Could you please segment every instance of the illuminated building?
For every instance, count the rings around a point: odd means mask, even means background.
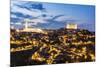
[[[69,29],[77,29],[77,24],[67,24],[66,28]]]
[[[21,30],[17,30],[17,32],[33,32],[44,33],[44,31],[43,30],[39,28],[35,28],[29,27],[28,22],[29,24],[29,20],[25,20],[25,25],[24,23],[25,28]]]

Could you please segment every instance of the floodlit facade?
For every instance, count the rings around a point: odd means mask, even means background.
[[[36,28],[25,28],[22,30],[19,31],[22,32],[37,32],[41,33],[44,32],[40,29]]]
[[[77,29],[77,24],[67,24],[66,28],[69,29]]]
[[[30,20],[25,20],[25,24],[23,25],[26,27],[21,30],[17,30],[17,32],[33,32],[44,33],[44,31],[42,29],[38,28],[30,28],[29,26],[29,22],[28,21]]]

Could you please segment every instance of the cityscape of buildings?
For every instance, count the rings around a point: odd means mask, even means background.
[[[66,28],[63,28],[55,30],[45,30],[46,34],[42,32],[41,32],[36,29],[36,31],[34,31],[34,27],[32,32],[32,29],[27,31],[27,28],[23,29],[23,31],[21,30],[17,31],[16,29],[11,29],[11,42],[10,40],[11,48],[11,65],[14,66],[32,65],[46,64],[50,64],[65,63],[69,63],[84,62],[88,62],[95,61],[95,33],[84,29],[78,29],[76,24],[68,24]]]
[[[18,1],[15,0],[11,1],[11,22],[10,27],[11,25],[10,32],[10,46],[11,58],[10,63],[11,61],[11,66],[17,66],[36,65],[51,64],[68,63],[87,62],[94,62],[95,60],[95,8],[94,6],[84,5],[65,4],[49,3],[36,2],[22,1]]]

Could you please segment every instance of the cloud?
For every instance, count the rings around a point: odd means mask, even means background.
[[[54,29],[55,28],[56,29],[64,27],[66,24],[71,22],[72,23],[77,23],[80,21],[72,18],[74,17],[67,16],[62,14],[54,14],[54,15],[49,12],[46,11],[46,12],[42,10],[46,10],[46,8],[44,8],[42,3],[38,3],[25,1],[12,1],[11,4],[11,22],[16,24],[16,23],[20,23],[18,22],[22,23],[20,25],[22,24],[23,27],[23,21],[25,21],[25,19],[28,19],[30,23],[31,22],[29,25],[35,27],[45,28],[49,28]]]
[[[16,12],[21,12],[21,13],[30,15],[37,16],[42,13],[41,12],[41,11],[44,12],[42,11],[46,9],[42,7],[44,6],[40,3],[32,2],[28,1],[30,2],[26,1],[11,1],[11,11]]]
[[[23,14],[26,15],[34,16],[35,17],[40,15],[42,13],[33,11],[28,10],[25,8],[21,8],[17,6],[13,6],[11,10],[11,12],[18,12]]]
[[[23,4],[14,4],[17,6],[21,8],[25,8],[29,10],[36,10],[34,9],[40,10],[44,10],[46,9],[42,7],[44,6],[40,3],[27,2]]]
[[[11,12],[12,16],[11,14],[11,17],[22,18],[30,18],[30,19],[34,17],[32,16],[23,14],[19,12]]]
[[[27,22],[31,23],[32,25],[36,25],[46,23],[48,22],[42,19],[37,19],[39,18],[35,19],[34,19],[26,21]]]
[[[69,19],[72,20],[74,18],[64,15],[58,15],[54,17],[53,20],[57,21],[61,21],[59,22],[64,21],[68,21]]]
[[[42,7],[44,6],[40,3],[37,3],[25,1],[11,1],[11,21],[12,23],[16,23],[21,22],[21,23],[26,19],[30,20],[31,23],[32,21],[32,25],[43,24],[44,23],[48,23],[48,21],[45,21],[52,18],[50,14],[47,12],[42,11],[46,9]]]
[[[15,23],[19,21],[23,21],[22,20],[27,18],[28,19],[34,19],[35,17],[35,19],[39,16],[40,16],[44,9],[42,5],[43,4],[31,2],[25,1],[11,1],[11,22]]]
[[[11,18],[17,18],[17,16],[13,14],[12,13]]]
[[[20,21],[20,23],[22,19],[18,18],[11,17],[10,20],[11,18],[11,22],[15,23]]]

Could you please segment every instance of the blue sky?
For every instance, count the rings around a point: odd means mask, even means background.
[[[68,23],[74,23],[78,24],[78,27],[84,29],[82,28],[87,29],[91,31],[94,31],[95,29],[95,8],[94,6],[86,5],[79,5],[65,4],[49,3],[36,2],[28,1],[11,1],[11,26],[13,26],[17,28],[18,26],[18,28],[23,27],[23,21],[26,19],[32,20],[34,22],[29,26],[33,27],[50,29],[58,29],[64,27],[66,27],[64,26]]]

